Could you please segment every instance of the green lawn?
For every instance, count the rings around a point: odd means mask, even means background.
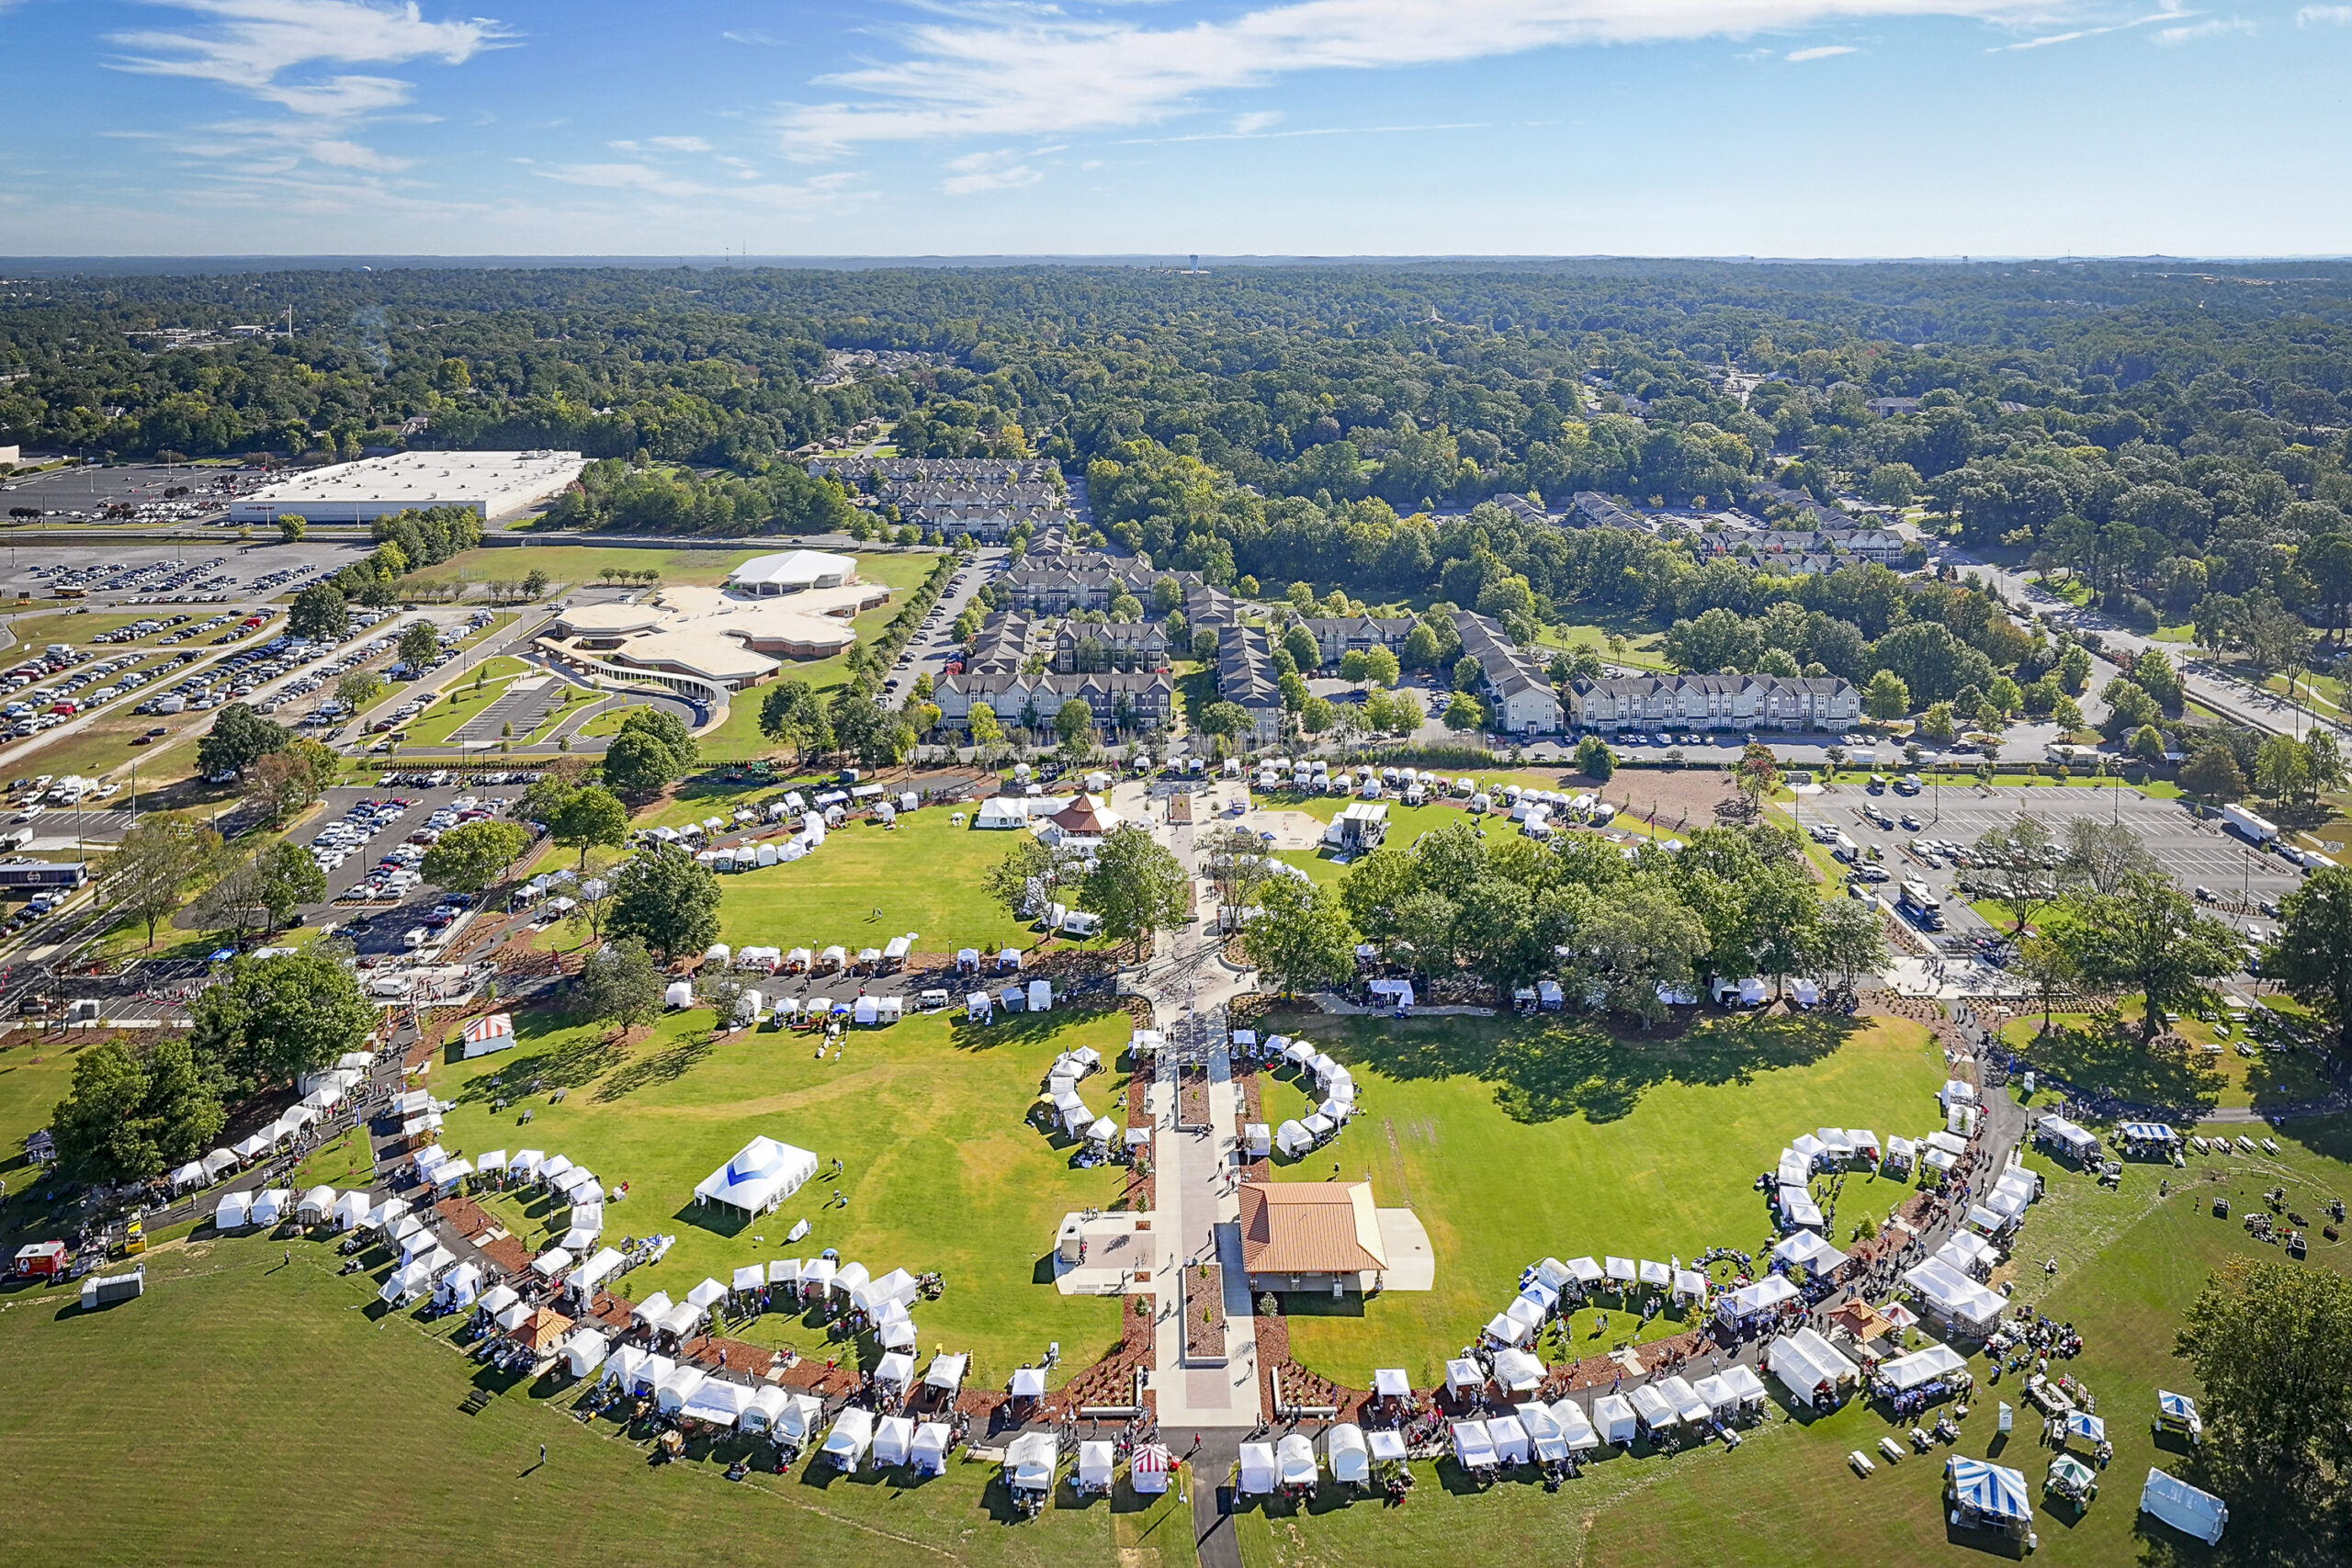
[[[1632,668],[1668,671],[1673,667],[1662,652],[1664,635],[1646,615],[1621,615],[1608,620],[1543,627],[1538,641],[1546,646],[1566,650],[1588,646],[1605,659]],[[1611,634],[1623,637],[1625,645],[1621,652],[1611,652],[1607,640]]]
[[[1065,1213],[1116,1201],[1120,1177],[1112,1169],[1071,1170],[1069,1152],[1023,1122],[1057,1052],[1088,1043],[1114,1058],[1130,1028],[1125,1013],[1069,1013],[974,1029],[939,1014],[852,1034],[840,1060],[817,1061],[808,1036],[786,1031],[735,1032],[711,1043],[707,1010],[667,1015],[645,1039],[624,1049],[606,1044],[605,1031],[532,1010],[517,1017],[520,1043],[508,1053],[435,1067],[429,1080],[436,1097],[455,1100],[442,1140],[453,1151],[533,1147],[567,1155],[630,1194],[606,1210],[609,1236],[673,1233],[678,1244],[659,1266],[630,1274],[621,1292],[639,1299],[659,1288],[679,1298],[707,1275],[728,1280],[735,1266],[835,1249],[880,1274],[894,1267],[944,1274],[945,1296],[917,1310],[925,1340],[973,1351],[977,1382],[997,1385],[1058,1339],[1069,1371],[1088,1366],[1117,1335],[1116,1300],[1060,1296],[1035,1276]],[[695,1203],[693,1186],[762,1133],[844,1162],[845,1208],[829,1207],[836,1184],[814,1181],[776,1213],[747,1224]],[[822,1329],[776,1314],[748,1327],[747,1337],[828,1355]],[[544,1197],[508,1216],[527,1241],[545,1239],[550,1219]],[[1099,1111],[1116,1104],[1120,1077],[1095,1077],[1084,1092]],[[493,1114],[491,1100],[537,1080],[544,1087]],[[803,1217],[814,1229],[790,1245],[785,1234]],[[856,984],[815,987],[850,997]]]
[[[895,829],[855,819],[830,835],[821,848],[795,863],[722,876],[722,941],[778,946],[881,945],[891,936],[910,931],[921,933],[922,951],[947,952],[965,946],[1031,945],[1037,934],[988,897],[979,886],[980,874],[1011,852],[1013,835],[955,826],[948,809],[927,807],[900,818]],[[703,810],[676,811],[679,819],[725,813],[725,807],[706,803]]]
[[[140,1301],[85,1317],[60,1293],[0,1296],[0,1354],[9,1364],[11,1398],[0,1402],[0,1474],[8,1477],[16,1551],[27,1559],[124,1562],[422,1564],[603,1560],[621,1549],[635,1562],[731,1564],[931,1562],[1036,1568],[1116,1561],[1125,1568],[1179,1568],[1192,1560],[1190,1532],[1170,1501],[1147,1509],[1130,1494],[1077,1507],[1066,1483],[1039,1519],[1012,1524],[997,1466],[956,1461],[944,1476],[909,1486],[900,1472],[755,1473],[732,1485],[720,1473],[736,1452],[767,1453],[764,1444],[690,1445],[684,1463],[649,1467],[647,1448],[606,1419],[582,1424],[569,1410],[572,1387],[480,1375],[447,1344],[449,1324],[383,1313],[373,1293],[384,1269],[342,1278],[331,1249],[296,1241],[288,1269],[283,1243],[235,1237],[151,1253],[148,1293]],[[494,1395],[476,1416],[458,1406],[477,1387]],[[107,1475],[102,1506],[89,1493],[94,1472]]]
[[[1676,1456],[1635,1454],[1601,1459],[1555,1495],[1520,1481],[1480,1491],[1463,1485],[1450,1462],[1415,1465],[1419,1483],[1402,1509],[1319,1500],[1308,1517],[1282,1506],[1254,1507],[1236,1522],[1248,1568],[1415,1568],[1426,1562],[1498,1564],[1553,1560],[1617,1568],[1674,1562],[1783,1568],[1944,1561],[1954,1546],[1981,1554],[1984,1539],[1946,1530],[1941,1506],[1941,1457],[1954,1451],[2022,1469],[2039,1506],[2052,1452],[2038,1444],[2030,1411],[2007,1440],[1996,1434],[1997,1401],[2018,1402],[2007,1379],[1973,1404],[1957,1448],[1910,1457],[1863,1482],[1845,1467],[1844,1454],[1901,1432],[1880,1409],[1855,1402],[1829,1418],[1793,1422],[1775,1386],[1770,1417],[1736,1452],[1715,1445]],[[2278,1258],[2232,1221],[2211,1218],[2206,1172],[2243,1213],[2265,1187],[2283,1181],[2302,1203],[2330,1192],[2352,1195],[2352,1122],[2294,1123],[2277,1136],[2289,1146],[2280,1160],[2191,1157],[2195,1191],[2159,1201],[2154,1168],[2131,1167],[2117,1191],[2030,1156],[2052,1185],[2026,1224],[2030,1254],[2059,1258],[2055,1275],[2032,1267],[2018,1278],[2017,1296],[2082,1329],[2087,1350],[2069,1367],[2095,1390],[2117,1453],[2086,1515],[2037,1506],[2035,1561],[2099,1567],[2143,1561],[2202,1565],[2214,1556],[2135,1514],[2139,1481],[2152,1464],[2194,1477],[2186,1453],[2154,1442],[2147,1423],[2158,1386],[2195,1393],[2198,1385],[2169,1351],[2180,1312],[2214,1266],[2234,1257]],[[2313,1247],[2313,1266],[2346,1269],[2346,1249]]]
[[[1692,1257],[1713,1244],[1754,1249],[1771,1227],[1752,1182],[1793,1135],[1828,1123],[1912,1134],[1934,1122],[1932,1093],[1946,1074],[1917,1026],[1883,1021],[1846,1033],[1847,1020],[1743,1018],[1719,1021],[1674,1039],[1617,1039],[1580,1020],[1288,1018],[1265,1027],[1307,1037],[1354,1068],[1363,1111],[1329,1149],[1282,1172],[1295,1179],[1328,1179],[1335,1158],[1348,1179],[1369,1179],[1381,1206],[1412,1206],[1428,1230],[1439,1262],[1437,1289],[1343,1303],[1293,1297],[1292,1346],[1298,1359],[1351,1386],[1366,1388],[1374,1367],[1402,1366],[1420,1387],[1442,1379],[1442,1364],[1515,1294],[1521,1269],[1545,1256]],[[1848,1185],[1841,1232],[1868,1212],[1882,1219],[1908,1190],[1871,1177]],[[1619,1312],[1602,1339],[1589,1313],[1577,1318],[1575,1350],[1589,1355],[1625,1337],[1629,1321]],[[1287,1084],[1268,1098],[1284,1111],[1304,1100]]]

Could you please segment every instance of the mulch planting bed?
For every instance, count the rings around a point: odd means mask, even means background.
[[[1200,1066],[1186,1066],[1179,1068],[1177,1124],[1181,1130],[1204,1129],[1209,1125],[1209,1082],[1206,1068]]]
[[[1182,1292],[1187,1357],[1221,1358],[1225,1356],[1227,1318],[1223,1305],[1221,1265],[1210,1263],[1187,1266],[1184,1269]],[[1284,1332],[1285,1355],[1288,1337]]]

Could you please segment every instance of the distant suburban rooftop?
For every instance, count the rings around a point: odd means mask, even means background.
[[[269,522],[288,512],[316,522],[366,521],[401,510],[454,504],[470,507],[486,519],[499,518],[553,498],[576,479],[585,463],[581,453],[556,451],[410,452],[330,466],[288,477],[236,500],[230,510],[232,522]]]

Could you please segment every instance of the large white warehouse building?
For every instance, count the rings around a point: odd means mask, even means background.
[[[462,452],[411,452],[322,468],[288,478],[234,501],[229,514],[234,524],[274,524],[283,514],[295,513],[314,524],[364,523],[404,510],[454,504],[473,510],[486,522],[511,516],[555,499],[576,479],[585,465],[582,453],[560,451],[469,451]]]

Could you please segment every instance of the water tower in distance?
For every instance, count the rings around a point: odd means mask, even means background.
[[[1180,276],[1206,276],[1206,270],[1200,266],[1197,254],[1191,254],[1190,258],[1190,265],[1187,268],[1180,270]]]

